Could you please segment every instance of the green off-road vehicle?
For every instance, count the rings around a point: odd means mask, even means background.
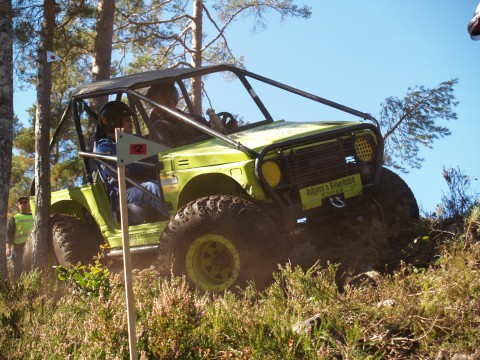
[[[418,216],[418,206],[410,189],[396,174],[382,167],[384,145],[377,121],[370,115],[230,65],[205,67],[149,71],[80,86],[73,94],[51,144],[52,149],[58,144],[66,126],[73,125],[78,139],[78,155],[83,158],[84,170],[82,184],[52,193],[51,212],[51,249],[58,263],[65,264],[91,260],[105,242],[109,245],[108,256],[121,256],[122,238],[118,214],[112,212],[106,184],[98,174],[99,166],[117,167],[110,157],[93,152],[93,146],[87,138],[88,119],[98,122],[98,116],[90,104],[93,98],[125,101],[133,110],[134,134],[155,141],[160,138],[149,116],[153,108],[169,109],[145,95],[149,87],[162,82],[173,82],[180,93],[182,111],[169,110],[175,119],[201,131],[198,136],[159,151],[157,163],[149,163],[161,185],[161,199],[169,210],[158,220],[153,221],[146,218],[145,223],[129,226],[131,254],[156,255],[154,264],[162,274],[185,274],[190,282],[204,290],[221,291],[251,280],[261,284],[270,278],[277,262],[285,260],[300,232],[321,238],[323,227],[365,223],[374,218],[384,220],[395,216],[403,203],[413,217]],[[203,93],[203,107],[215,108],[209,126],[198,121],[190,94],[192,77],[201,81]],[[307,121],[304,117],[317,118],[333,108],[363,121]],[[139,186],[137,179],[126,179],[129,186]],[[213,119],[221,120],[223,127],[214,126]]]

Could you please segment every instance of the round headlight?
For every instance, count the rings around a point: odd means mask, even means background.
[[[373,160],[374,154],[374,152],[373,147],[370,141],[365,137],[358,137],[355,141],[355,151],[358,158],[362,161],[368,162],[369,161]]]
[[[281,179],[281,171],[277,163],[276,163],[272,161],[267,161],[262,164],[262,172],[265,179],[268,184],[272,187],[276,187],[279,183]]]

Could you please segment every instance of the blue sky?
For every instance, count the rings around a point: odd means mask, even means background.
[[[457,108],[458,120],[445,123],[452,131],[452,136],[437,140],[432,150],[427,149],[420,154],[426,159],[421,169],[412,169],[407,175],[401,175],[411,187],[423,211],[433,211],[448,188],[442,176],[443,167],[459,167],[465,174],[478,179],[473,181],[473,190],[480,192],[480,164],[478,147],[480,127],[480,41],[471,40],[467,31],[467,26],[478,4],[478,0],[395,0],[335,1],[310,0],[301,2],[312,7],[313,14],[309,20],[289,19],[283,22],[273,13],[266,18],[268,29],[252,32],[253,22],[248,18],[236,22],[227,33],[229,44],[235,54],[245,56],[247,69],[251,71],[368,113],[377,116],[380,110],[380,104],[389,96],[403,97],[409,87],[417,85],[433,88],[441,82],[454,78],[459,79],[454,91],[459,104]],[[25,109],[35,101],[34,91],[14,93],[15,112],[22,120],[26,120]],[[325,107],[315,116],[315,120],[351,120],[351,116]],[[300,104],[293,103],[287,106],[295,108],[297,118],[312,118]]]

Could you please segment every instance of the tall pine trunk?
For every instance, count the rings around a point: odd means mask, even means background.
[[[203,29],[203,0],[194,0],[193,16],[192,31],[192,42],[191,63],[192,67],[198,67],[202,66],[202,51]],[[200,77],[196,77],[192,79],[192,101],[195,113],[201,116],[202,112],[202,86]]]
[[[34,236],[32,267],[41,269],[45,267],[48,254],[48,248],[47,243],[49,239],[50,211],[51,194],[49,153],[51,102],[50,98],[52,85],[51,72],[51,63],[47,61],[47,50],[52,50],[53,46],[53,36],[55,24],[55,0],[45,0],[43,5],[44,15],[38,52],[37,106],[35,126],[35,195],[36,193],[34,226],[33,230]]]
[[[110,78],[111,63],[113,40],[114,15],[115,7],[115,0],[99,0],[97,9],[98,9],[96,32],[94,46],[94,50],[92,62],[92,81],[102,80]],[[107,101],[107,97],[99,97],[92,100],[92,109],[96,111]],[[88,129],[89,139],[87,139],[87,144],[93,145],[93,137],[95,125],[94,121],[89,121]]]
[[[0,2],[0,156],[2,164],[0,168],[0,278],[7,279],[8,274],[7,270],[5,250],[6,246],[6,231],[10,178],[11,174],[13,135],[13,48],[12,9],[11,0],[5,0]]]

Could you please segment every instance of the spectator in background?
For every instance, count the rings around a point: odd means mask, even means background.
[[[14,279],[18,280],[23,270],[23,253],[25,245],[28,239],[28,235],[33,227],[33,218],[30,206],[29,199],[24,196],[20,196],[17,201],[17,205],[20,212],[11,217],[7,225],[7,232],[6,255],[7,257],[12,256],[12,258],[14,269]]]

